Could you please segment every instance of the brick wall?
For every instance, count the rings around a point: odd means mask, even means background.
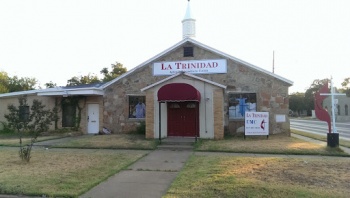
[[[148,91],[146,95],[146,130],[146,137],[147,139],[151,139],[154,138],[154,94],[153,96],[154,92],[152,91]]]
[[[214,110],[214,139],[223,139],[224,137],[224,124],[223,119],[224,121],[223,110],[223,90],[221,89],[215,89],[213,95],[213,102],[214,102],[213,106]]]

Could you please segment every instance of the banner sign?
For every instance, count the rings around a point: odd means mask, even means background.
[[[267,112],[245,112],[245,135],[269,135],[269,113]]]
[[[158,62],[153,64],[153,76],[168,75],[172,75],[180,72],[184,72],[194,74],[206,74],[223,73],[227,73],[227,63],[226,59],[217,59],[213,60],[193,60],[185,61],[163,62]]]

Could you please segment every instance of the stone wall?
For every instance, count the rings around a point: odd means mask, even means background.
[[[288,95],[288,84],[280,80],[255,69],[246,66],[242,63],[227,59],[227,74],[202,74],[197,76],[228,86],[226,92],[249,92],[257,94],[257,110],[270,112],[270,125],[271,133],[289,132],[289,119],[285,125],[275,123],[275,114],[283,114],[288,115],[289,106]],[[133,73],[130,74],[106,88],[105,93],[104,100],[103,125],[112,129],[114,133],[126,132],[135,129],[138,123],[145,119],[128,119],[128,95],[145,95],[139,90],[169,76],[152,76],[152,62],[140,68],[136,69]],[[211,59],[225,59],[225,57],[213,53],[201,48],[194,46],[194,57],[183,57],[183,49],[182,46],[157,59],[155,62],[166,61],[194,60]],[[235,133],[237,128],[233,128],[231,122],[242,122],[242,120],[228,120],[228,99],[226,94],[224,100],[224,106],[225,126],[228,126],[229,133]],[[184,44],[188,46],[192,44]]]

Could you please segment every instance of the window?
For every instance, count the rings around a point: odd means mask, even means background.
[[[70,104],[67,100],[63,102],[62,107],[62,127],[73,127],[75,126],[76,110],[75,105],[71,104]]]
[[[348,105],[345,105],[345,116],[348,116]]]
[[[186,108],[196,108],[196,105],[193,101],[192,103],[188,103],[186,106]]]
[[[146,109],[145,106],[145,96],[129,96],[129,118],[145,118]]]
[[[193,51],[193,47],[184,47],[184,57],[193,57],[194,55]]]
[[[229,118],[231,119],[244,118],[245,114],[245,112],[256,112],[256,94],[254,93],[231,93],[229,94],[228,94],[229,114]]]
[[[29,110],[29,106],[20,106],[19,111],[19,118],[21,122],[25,122],[29,121],[29,116],[30,112]]]
[[[341,114],[340,109],[340,105],[337,105],[337,112],[339,116]]]
[[[171,103],[169,106],[169,108],[175,109],[176,108],[180,108],[180,105],[177,103]]]

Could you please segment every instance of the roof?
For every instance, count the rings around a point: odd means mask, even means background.
[[[103,91],[100,87],[105,83],[96,83],[92,84],[87,84],[74,86],[58,87],[43,89],[32,90],[26,91],[12,92],[10,93],[0,94],[0,98],[5,97],[13,97],[23,95],[30,95],[35,94],[39,96],[62,96],[66,97],[70,95],[103,95]]]
[[[220,55],[226,58],[242,64],[250,68],[261,72],[278,79],[290,85],[293,85],[293,81],[287,79],[283,77],[273,73],[254,65],[239,59],[235,57],[223,52],[208,46],[195,40],[192,38],[187,37],[182,40],[174,45],[158,54],[137,66],[127,72],[116,78],[108,82],[101,86],[102,90],[106,88],[112,84],[130,75],[137,70],[147,65],[152,62],[156,61],[159,58],[169,53],[184,44],[188,42],[189,42],[200,47],[212,52]]]

